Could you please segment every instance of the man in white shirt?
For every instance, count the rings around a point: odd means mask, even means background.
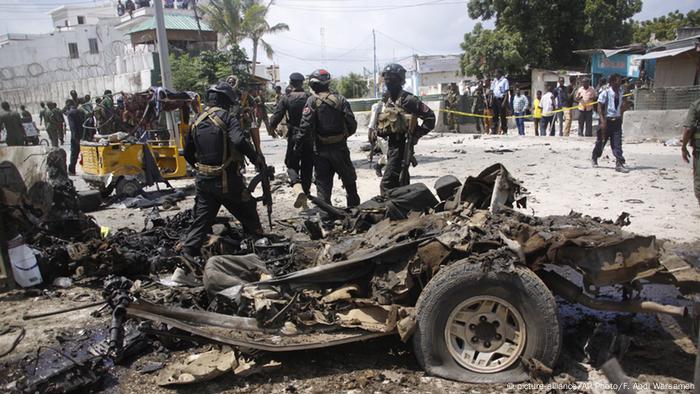
[[[509,83],[507,78],[503,75],[503,71],[500,67],[495,70],[496,77],[491,83],[491,91],[493,96],[492,105],[493,119],[492,130],[492,134],[498,134],[500,130],[503,134],[507,134],[507,111],[509,99]]]
[[[555,136],[553,124],[554,114],[553,112],[555,108],[556,104],[556,100],[554,95],[552,91],[553,89],[550,85],[545,93],[540,100],[540,107],[542,111],[542,119],[540,123],[540,136],[546,136],[548,127],[550,130],[550,136]]]

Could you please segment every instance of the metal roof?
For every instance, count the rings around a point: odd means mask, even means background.
[[[188,15],[168,14],[164,15],[165,26],[166,30],[187,30],[196,31],[198,30],[197,21],[194,17]],[[128,31],[127,34],[156,29],[156,24],[155,17],[150,17]],[[200,20],[201,31],[214,31],[205,21]]]
[[[679,48],[650,52],[637,58],[637,60],[647,60],[660,58],[667,57],[671,57],[689,51],[694,50],[694,47],[686,47],[682,48]]]

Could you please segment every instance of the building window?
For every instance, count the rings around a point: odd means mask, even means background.
[[[89,38],[89,46],[90,54],[98,54],[99,52],[98,43],[96,38]]]
[[[78,48],[77,43],[68,43],[69,55],[71,59],[75,59],[79,58]]]
[[[77,16],[77,22],[80,26],[81,25],[85,23],[85,17],[83,16]]]

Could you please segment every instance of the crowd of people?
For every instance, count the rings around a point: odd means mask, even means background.
[[[476,132],[495,134],[508,134],[508,118],[513,118],[519,135],[525,135],[525,121],[531,118],[535,135],[544,136],[548,135],[553,136],[557,135],[562,136],[570,136],[574,115],[574,110],[578,108],[578,136],[593,136],[593,113],[596,109],[594,104],[599,93],[610,86],[605,78],[600,79],[596,88],[592,86],[589,77],[578,78],[570,76],[568,86],[562,76],[555,85],[547,85],[545,92],[537,90],[533,98],[528,90],[523,91],[517,83],[512,88],[502,70],[497,69],[493,80],[487,79],[478,81],[472,92],[471,111],[472,116],[476,116]],[[457,107],[451,104],[453,93],[451,89],[445,97],[445,105],[448,111]]]
[[[6,133],[6,142],[8,146],[36,145],[40,143],[39,128],[43,126],[48,137],[47,144],[53,147],[60,147],[65,143],[67,132],[71,132],[69,136],[70,150],[70,160],[68,164],[69,174],[74,175],[80,151],[80,140],[92,140],[98,129],[101,134],[110,134],[120,127],[119,123],[124,110],[123,103],[118,99],[115,105],[111,90],[105,90],[104,94],[93,101],[90,95],[79,97],[76,91],[72,90],[69,98],[65,100],[63,107],[59,108],[57,103],[52,101],[40,102],[39,125],[35,122],[32,115],[23,104],[19,106],[19,112],[13,110],[8,102],[1,102],[2,113],[0,113],[0,129],[4,129]]]
[[[266,162],[255,136],[258,123],[255,116],[250,119],[239,109],[244,105],[242,96],[235,83],[222,82],[206,91],[206,107],[192,125],[185,144],[184,153],[186,160],[197,171],[196,180],[195,218],[185,242],[184,256],[190,263],[193,271],[201,270],[200,250],[221,206],[225,206],[242,224],[244,231],[251,234],[262,234],[262,229],[255,202],[245,184],[242,169],[245,158],[254,163],[260,173],[266,170]],[[278,89],[276,107],[267,127],[272,136],[278,136],[277,128],[286,119],[287,147],[285,161],[291,185],[296,195],[294,207],[305,208],[311,184],[315,184],[318,201],[331,204],[334,177],[338,174],[345,190],[348,208],[361,204],[356,182],[357,177],[346,139],[356,132],[358,124],[348,101],[341,95],[330,90],[331,74],[323,69],[318,69],[309,75],[308,84],[312,92],[304,91],[305,77],[299,73],[292,73],[289,78],[289,91],[284,94]],[[385,195],[410,183],[406,156],[421,137],[431,131],[435,125],[435,116],[432,110],[417,97],[403,89],[406,71],[400,64],[389,64],[383,69],[382,77],[387,90],[377,108],[374,125],[370,125],[375,137],[386,140],[386,167],[380,185],[380,192]],[[173,280],[188,282],[192,272],[179,271],[174,275]]]
[[[122,16],[128,13],[131,17],[133,12],[134,11],[139,8],[150,7],[151,5],[151,0],[127,0],[123,3],[122,0],[118,0],[117,5],[117,15]],[[190,5],[190,0],[163,0],[163,8],[178,9],[188,9]]]

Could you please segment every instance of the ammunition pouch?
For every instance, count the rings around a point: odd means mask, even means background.
[[[383,110],[378,114],[378,120],[377,135],[380,137],[387,137],[393,134],[405,134],[408,130],[408,126],[410,122],[411,115],[401,108],[397,106],[389,107],[385,105]]]
[[[206,176],[216,176],[223,175],[225,169],[230,166],[233,162],[232,158],[229,158],[226,162],[221,165],[213,166],[200,163],[196,163],[195,167],[198,172],[199,173]]]
[[[347,137],[348,137],[347,133],[343,132],[345,133],[323,137],[325,136],[316,135],[318,136],[316,137],[318,141],[321,145],[327,145],[340,143],[346,141]]]

